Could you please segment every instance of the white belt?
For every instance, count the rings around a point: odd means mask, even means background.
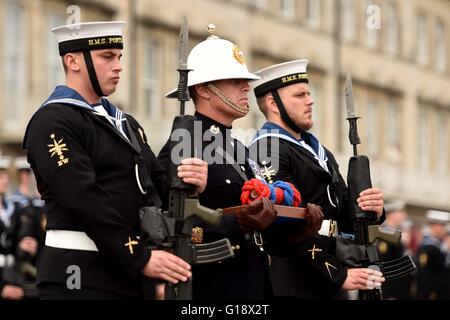
[[[8,267],[13,265],[15,260],[13,255],[11,254],[6,255],[2,254],[0,254],[0,268]]]
[[[85,232],[64,230],[49,230],[46,232],[45,243],[46,246],[64,249],[82,250],[89,251],[99,251],[93,240],[89,238]]]
[[[318,234],[323,236],[330,237],[336,237],[338,234],[337,221],[331,220],[323,220],[320,230],[319,229]]]

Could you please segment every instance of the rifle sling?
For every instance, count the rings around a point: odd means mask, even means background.
[[[149,200],[158,208],[161,208],[162,202],[158,195],[158,194],[149,174],[143,158],[141,153],[142,149],[138,142],[136,136],[129,123],[127,118],[126,124],[131,143],[137,154],[134,157],[134,161],[138,168],[140,182],[142,183],[146,192],[145,196]]]

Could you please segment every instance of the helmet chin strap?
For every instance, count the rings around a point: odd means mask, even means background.
[[[96,74],[92,58],[91,53],[90,51],[83,51],[83,54],[84,58],[87,68],[92,87],[93,87],[95,93],[100,97],[102,97],[106,95],[103,93]]]
[[[249,112],[249,108],[242,107],[238,105],[232,101],[218,88],[213,84],[211,83],[210,82],[207,86],[208,88],[226,104],[230,107],[237,111],[241,113],[246,114]]]
[[[279,95],[277,90],[272,90],[271,93],[274,98],[275,102],[277,105],[280,112],[281,118],[290,129],[297,133],[301,133],[302,130],[294,123],[287,113],[285,108]]]

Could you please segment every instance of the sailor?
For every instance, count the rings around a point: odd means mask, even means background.
[[[47,220],[45,245],[38,260],[38,289],[42,299],[119,299],[142,298],[142,277],[158,278],[175,283],[186,280],[191,276],[190,265],[167,251],[148,249],[140,235],[139,208],[146,205],[158,205],[165,200],[167,190],[165,173],[148,144],[144,129],[132,116],[125,114],[110,102],[106,97],[114,93],[120,79],[124,21],[108,22],[90,22],[58,27],[52,30],[57,38],[66,78],[66,84],[57,87],[30,120],[24,139],[24,147],[37,180],[37,188],[44,202]],[[194,184],[199,192],[203,191],[206,181],[207,166],[202,160],[189,158],[178,167],[185,182]],[[147,297],[150,288],[145,288]]]
[[[444,245],[444,241],[447,235],[447,227],[450,221],[450,212],[434,210],[429,210],[426,212],[427,226],[426,233],[416,255],[417,266],[418,270],[417,275],[417,298],[423,300],[446,300],[450,299],[449,290],[450,269],[446,265],[447,252]]]
[[[332,153],[322,145],[314,135],[308,132],[313,125],[312,115],[314,102],[310,92],[307,68],[308,60],[295,60],[270,66],[254,73],[262,78],[251,83],[260,109],[267,121],[258,132],[251,147],[252,154],[258,154],[258,162],[265,166],[266,178],[273,181],[282,180],[290,182],[300,191],[304,204],[309,202],[320,206],[323,210],[324,220],[318,234],[311,236],[292,246],[273,246],[271,250],[272,255],[271,276],[275,296],[291,298],[312,299],[334,299],[340,290],[367,289],[384,281],[380,272],[364,268],[356,268],[350,269],[336,257],[336,236],[340,233],[352,234],[353,230],[346,185],[339,172],[338,165]],[[359,208],[376,212],[379,217],[383,212],[383,194],[379,188],[371,188],[361,192],[358,202]],[[272,238],[283,236],[285,226],[281,226],[279,231],[272,234]],[[277,242],[268,238],[269,243]]]

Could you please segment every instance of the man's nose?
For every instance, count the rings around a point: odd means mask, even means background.
[[[248,92],[250,91],[250,86],[248,82],[246,80],[243,85],[243,91],[247,93]]]
[[[312,97],[309,95],[308,96],[308,100],[307,105],[310,106],[314,105],[314,101]]]
[[[117,59],[117,61],[114,66],[113,70],[116,71],[121,72],[123,70],[120,60]]]

